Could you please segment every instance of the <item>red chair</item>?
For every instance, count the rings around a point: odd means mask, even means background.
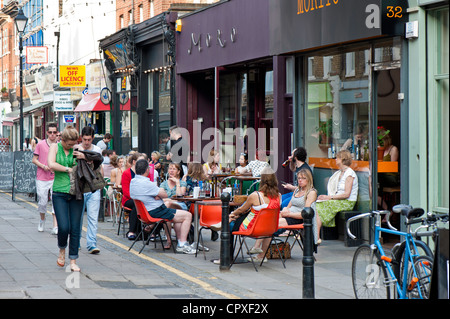
[[[249,237],[257,239],[268,238],[272,238],[274,233],[278,230],[278,225],[280,209],[269,209],[265,208],[267,209],[263,209],[256,215],[254,223],[252,227],[243,231],[236,231],[231,233],[235,236],[237,236],[236,241],[239,239],[240,245],[239,249],[234,258],[231,266],[233,265],[242,249],[242,245],[243,243],[249,252],[248,246],[245,241],[245,237]],[[253,261],[253,259],[251,259],[253,265],[256,271],[258,271],[256,266]],[[261,266],[263,261],[262,261],[260,265]]]
[[[199,222],[200,228],[198,231],[198,237],[199,239],[197,243],[196,252],[195,256],[197,257],[197,253],[199,248],[199,243],[201,239],[202,243],[202,247],[204,247],[203,236],[202,238],[201,232],[203,229],[210,228],[210,226],[220,223],[222,219],[222,207],[214,205],[215,206],[200,206],[201,210]],[[205,249],[201,249],[203,250],[204,257],[206,261]]]
[[[141,221],[142,225],[141,230],[139,234],[136,238],[133,243],[129,249],[130,251],[141,235],[143,240],[143,245],[139,253],[140,254],[143,250],[146,244],[147,245],[157,229],[159,225],[163,224],[162,225],[164,229],[170,237],[170,235],[167,224],[170,221],[166,219],[154,218],[150,215],[142,201],[134,199],[135,207],[136,205],[137,215],[138,219]],[[144,236],[145,228],[150,225],[154,225],[146,242],[145,243]],[[164,251],[165,250],[163,242],[160,236],[160,241],[162,246]],[[175,245],[172,244],[173,250],[175,254]],[[156,248],[156,241],[155,246]]]

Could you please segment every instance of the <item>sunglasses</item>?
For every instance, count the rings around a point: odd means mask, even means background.
[[[57,131],[47,131],[48,134],[57,134]]]

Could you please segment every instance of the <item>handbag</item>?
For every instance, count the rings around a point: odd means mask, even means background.
[[[286,243],[276,239],[276,243],[272,244],[270,244],[269,248],[266,253],[265,257],[268,259],[281,259],[281,257],[284,259],[289,259],[291,256],[291,250],[290,245],[287,241]]]

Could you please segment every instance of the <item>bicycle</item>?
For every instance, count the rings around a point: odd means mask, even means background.
[[[349,227],[351,222],[363,218],[370,217],[375,218],[374,239],[373,245],[364,244],[357,248],[354,255],[352,263],[352,281],[354,293],[357,299],[370,298],[388,299],[392,298],[406,299],[415,298],[424,299],[428,298],[430,289],[433,260],[430,256],[424,255],[420,255],[416,244],[418,241],[414,239],[410,231],[404,232],[399,231],[390,224],[389,219],[390,211],[374,211],[352,217],[347,222],[347,232],[351,238],[357,239],[351,232]],[[400,277],[399,270],[399,261],[393,257],[387,256],[380,242],[380,236],[381,232],[402,236],[406,239],[404,240],[403,261],[403,272]],[[413,210],[411,206],[404,205],[395,207],[394,212],[400,211],[406,216],[407,220],[411,220],[423,215],[424,213],[423,209],[417,208]],[[383,228],[381,225],[381,215],[387,214],[387,224],[389,228]],[[419,244],[420,247],[430,253],[428,246]]]

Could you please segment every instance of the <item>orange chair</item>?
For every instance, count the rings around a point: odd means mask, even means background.
[[[220,223],[222,219],[222,207],[220,206],[199,206],[199,211],[201,207],[201,210],[199,222],[200,228],[198,231],[198,237],[199,239],[197,243],[196,252],[195,256],[197,257],[197,253],[199,248],[199,243],[201,239],[202,242],[202,247],[204,247],[203,236],[202,238],[201,231],[206,228],[210,228],[211,225],[214,225]],[[203,250],[204,257],[206,261],[206,258],[205,249],[201,249]]]
[[[289,232],[284,242],[285,245],[288,241],[289,237],[294,236],[294,242],[290,248],[292,252],[292,250],[295,245],[296,241],[298,243],[302,251],[303,251],[303,246],[302,242],[303,240],[303,236],[302,231],[304,228],[303,224],[297,224],[295,225],[279,226],[278,230],[288,230]],[[283,256],[280,255],[284,268],[286,268]],[[276,236],[274,235],[272,239],[274,241],[275,241],[275,237],[277,237],[280,235]],[[270,248],[268,247],[267,251]]]
[[[140,254],[144,248],[149,242],[159,225],[162,224],[164,229],[166,230],[167,234],[169,234],[167,223],[171,221],[164,219],[158,218],[154,218],[150,215],[142,201],[134,199],[135,207],[136,205],[137,215],[138,219],[140,220],[142,224],[141,231],[132,244],[129,249],[130,251],[141,235],[143,239],[146,226],[153,225],[154,223],[154,226],[148,237],[147,241],[143,240],[143,245],[139,253]],[[163,247],[163,251],[165,248],[162,240],[160,236],[160,242]],[[173,250],[175,254],[175,245],[172,244]],[[156,248],[156,241],[155,246]]]
[[[234,258],[232,262],[231,267],[233,265],[242,249],[242,245],[243,243],[249,252],[248,246],[245,241],[245,237],[249,237],[257,239],[268,238],[272,238],[274,233],[278,230],[278,225],[280,209],[266,209],[261,210],[256,216],[255,222],[251,228],[243,231],[236,231],[231,233],[236,236],[235,243],[239,238],[240,245],[239,249]],[[253,261],[253,259],[251,259],[253,265],[256,271],[258,271],[256,266]],[[260,265],[262,265],[262,261]]]

